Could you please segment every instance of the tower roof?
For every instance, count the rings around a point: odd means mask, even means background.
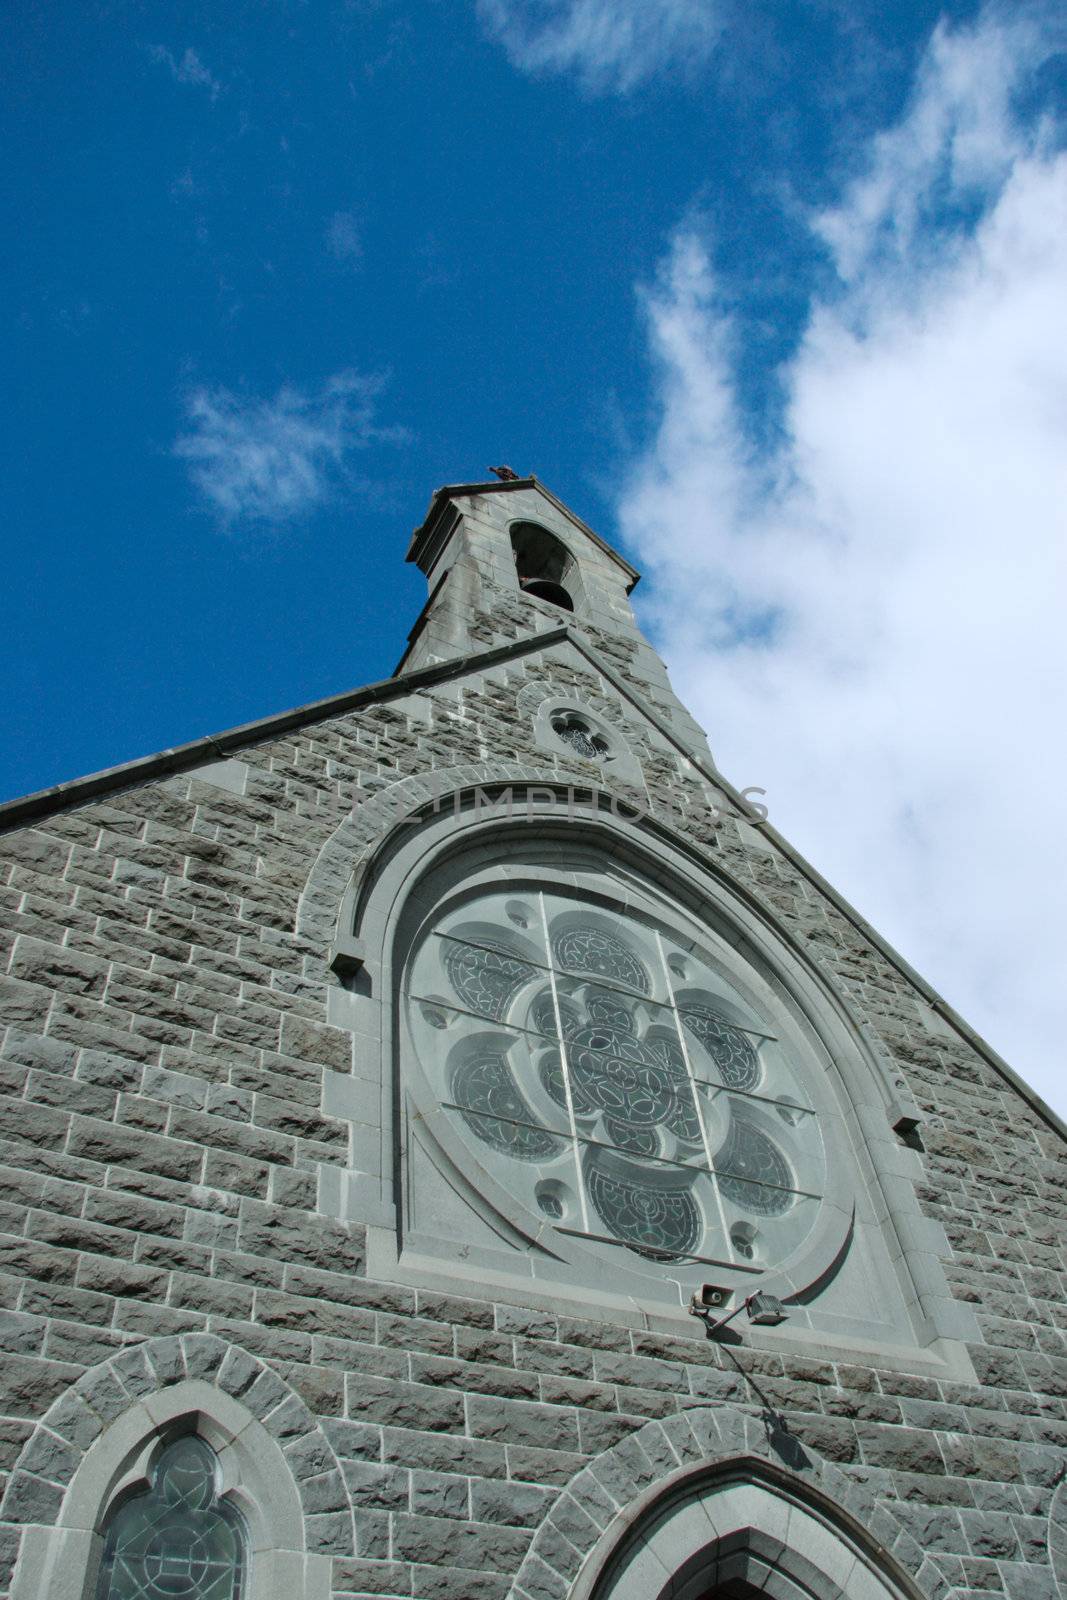
[[[414,530],[406,557],[407,561],[417,563],[425,573],[437,555],[448,505],[455,499],[487,494],[502,494],[533,489],[547,500],[587,538],[618,565],[627,576],[627,594],[640,582],[640,573],[608,543],[533,475],[509,480],[445,485],[434,491],[424,522]]]

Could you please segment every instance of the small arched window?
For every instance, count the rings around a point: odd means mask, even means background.
[[[570,611],[575,609],[571,588],[575,562],[565,545],[554,535],[537,523],[519,522],[511,527],[511,539],[519,584],[523,592]]]
[[[550,725],[556,738],[584,759],[598,762],[611,753],[610,742],[603,732],[592,724],[590,719],[567,708],[562,708],[551,714]]]
[[[167,1442],[151,1466],[148,1488],[120,1500],[105,1523],[105,1547],[96,1590],[97,1600],[242,1600],[247,1544],[244,1522],[237,1511],[219,1496],[219,1463],[214,1451],[204,1440],[190,1434]]]

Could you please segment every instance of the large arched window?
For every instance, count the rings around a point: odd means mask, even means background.
[[[936,1273],[937,1227],[921,1218],[889,1120],[894,1098],[886,1066],[843,993],[785,921],[734,880],[709,850],[605,796],[523,777],[419,801],[364,859],[341,905],[335,972],[344,958],[356,972],[330,991],[330,1019],[355,1033],[356,1074],[330,1074],[326,1101],[352,1124],[349,1170],[324,1171],[319,1201],[326,1212],[363,1221],[374,1275],[454,1293],[460,1283],[508,1300],[620,1315],[644,1326],[685,1327],[692,1295],[710,1285],[733,1307],[759,1290],[785,1301],[789,1319],[773,1336],[808,1351],[868,1349],[871,1341],[912,1353],[942,1340],[928,1361],[971,1370],[953,1342],[972,1332]]]
[[[218,1495],[218,1457],[204,1440],[187,1434],[165,1444],[150,1467],[148,1487],[121,1500],[110,1513],[105,1531],[105,1547],[96,1590],[96,1600],[242,1600],[247,1538],[240,1514]]]
[[[713,954],[675,925],[614,908],[578,891],[482,892],[434,922],[422,940],[410,973],[408,1007],[416,1049],[457,1129],[508,1190],[564,1233],[618,1246],[646,1261],[772,1267],[794,1253],[811,1230],[823,1194],[824,1160],[819,1122],[790,1049],[779,1038],[775,1020],[748,1005]]]
[[[739,1297],[760,1289],[792,1300],[839,1275],[870,1212],[852,1148],[835,1044],[858,1053],[776,933],[674,855],[642,849],[626,819],[568,813],[545,792],[515,798],[510,819],[503,798],[495,823],[482,806],[405,835],[393,865],[373,880],[360,927],[373,931],[376,908],[391,899],[400,916],[389,944],[396,1001],[394,1121],[382,1132],[400,1153],[393,1171],[402,1255],[422,1274],[450,1257],[491,1281],[532,1280],[555,1297],[682,1312],[705,1283]],[[857,1281],[891,1270],[875,1228],[861,1242]],[[848,1306],[862,1306],[861,1290],[848,1285]],[[794,1328],[809,1315],[799,1308],[789,1314]]]

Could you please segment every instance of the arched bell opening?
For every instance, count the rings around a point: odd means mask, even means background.
[[[577,573],[574,558],[561,540],[542,526],[531,522],[518,522],[511,527],[511,540],[519,586],[524,593],[545,601],[571,612],[575,610],[573,591]]]
[[[568,611],[574,612],[574,605],[569,593],[562,585],[541,579],[525,579],[520,578],[520,586],[525,593],[546,601]]]

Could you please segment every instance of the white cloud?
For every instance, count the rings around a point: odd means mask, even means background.
[[[215,78],[192,48],[187,48],[181,56],[177,58],[166,46],[150,46],[148,52],[152,60],[167,67],[176,83],[207,89],[213,102],[223,89],[221,83]]]
[[[920,66],[911,106],[903,121],[873,139],[866,166],[847,188],[840,205],[815,220],[815,229],[829,247],[841,278],[853,284],[878,253],[914,268],[916,253],[934,254],[952,238],[952,207],[993,197],[1008,178],[1014,163],[1042,136],[1043,126],[1020,123],[1013,104],[1021,86],[1049,52],[1049,41],[1031,18],[1022,17],[1010,23],[1001,22],[953,32],[943,21],[936,26]],[[948,204],[948,218],[939,216]]]
[[[840,270],[836,288],[813,294],[806,333],[780,376],[786,397],[784,443],[771,455],[752,444],[740,416],[733,374],[735,326],[718,291],[707,242],[693,229],[680,234],[645,305],[661,382],[659,429],[621,499],[621,527],[650,570],[653,620],[680,693],[707,727],[722,768],[740,784],[765,785],[773,821],[1052,1104],[1067,1112],[1062,1056],[1065,1031],[1067,766],[1067,675],[1063,662],[1067,518],[1067,161],[1048,122],[1015,110],[1015,92],[1042,54],[1037,37],[988,16],[972,29],[936,30],[903,120],[874,141],[837,207],[812,222]]]
[[[514,65],[527,72],[575,72],[592,93],[627,92],[667,68],[691,69],[705,61],[720,32],[717,0],[477,0],[478,14],[489,32],[501,41]]]
[[[326,244],[330,252],[337,260],[353,266],[360,261],[363,251],[362,240],[357,218],[353,212],[338,211],[332,215],[326,229]]]
[[[225,389],[198,388],[188,396],[186,406],[189,428],[175,443],[175,454],[187,462],[193,483],[224,524],[251,523],[279,524],[299,519],[327,500],[338,489],[353,486],[347,460],[352,452],[378,440],[396,437],[374,426],[374,404],[379,382],[345,371],[330,378],[317,393],[310,394],[285,384],[271,400],[237,396]]]

